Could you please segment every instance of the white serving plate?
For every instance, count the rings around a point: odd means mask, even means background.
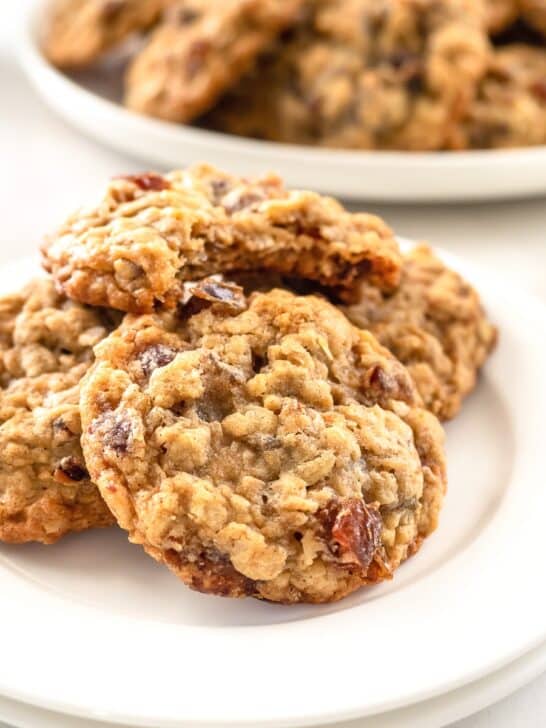
[[[314,189],[349,199],[389,202],[454,202],[518,198],[546,194],[546,147],[497,151],[430,153],[376,152],[332,150],[251,140],[147,118],[124,109],[119,102],[122,87],[121,72],[115,61],[91,72],[81,73],[71,78],[52,67],[41,54],[38,43],[43,3],[38,2],[25,18],[18,41],[22,65],[37,91],[55,111],[84,133],[104,144],[141,160],[145,165],[169,169],[197,162],[206,161],[240,174],[259,174],[268,169],[279,172],[290,186]]]
[[[331,725],[330,728],[397,728],[415,726],[415,728],[442,728],[486,708],[496,702],[501,700],[533,680],[546,671],[546,645],[542,645],[494,674],[445,695],[411,706],[377,716]],[[105,723],[48,711],[0,697],[0,721],[4,721],[12,728],[120,728],[120,724]]]
[[[545,444],[546,381],[544,375],[546,311],[536,299],[446,255],[447,261],[476,283],[502,334],[498,350],[488,363],[479,386],[460,416],[447,426],[450,487],[439,529],[417,556],[401,568],[392,583],[361,591],[336,605],[285,607],[252,601],[230,601],[191,592],[115,529],[72,536],[53,546],[0,547],[0,636],[4,660],[0,660],[0,694],[10,699],[71,715],[155,728],[298,727],[367,717],[410,706],[468,685],[508,665],[546,640],[546,591],[543,578],[543,523],[546,507],[543,459]],[[0,268],[0,292],[12,290],[36,271],[34,262],[26,260]]]

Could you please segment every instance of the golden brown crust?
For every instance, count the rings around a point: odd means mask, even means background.
[[[126,318],[122,326],[97,348],[97,362],[83,385],[84,448],[89,469],[121,526],[155,558],[165,563],[192,588],[225,596],[252,596],[285,603],[334,601],[360,587],[390,577],[399,564],[418,549],[423,539],[435,528],[445,486],[443,434],[436,417],[423,410],[408,372],[368,333],[355,329],[334,306],[317,297],[299,297],[282,290],[253,294],[247,302],[235,286],[216,280],[203,297],[195,289],[178,312]]]
[[[334,200],[311,192],[287,190],[279,178],[272,174],[256,179],[239,178],[202,165],[163,176],[149,174],[117,179],[111,182],[102,201],[95,207],[84,209],[73,215],[44,247],[44,265],[53,275],[58,286],[72,299],[94,305],[103,305],[134,312],[150,312],[159,304],[173,306],[180,296],[183,282],[217,273],[261,269],[291,274],[332,288],[345,298],[357,292],[359,280],[366,277],[382,288],[392,288],[399,281],[400,257],[397,244],[389,228],[378,217],[361,213],[350,213]]]
[[[427,407],[442,419],[452,418],[459,411],[463,398],[474,388],[478,372],[495,345],[497,334],[495,327],[488,321],[477,293],[460,275],[446,267],[426,245],[415,248],[405,256],[401,284],[397,291],[390,296],[384,296],[372,286],[363,286],[360,303],[345,309],[348,316],[355,324],[369,330],[408,368]]]
[[[71,68],[84,66],[92,62],[134,32],[147,29],[155,22],[168,0],[52,0],[49,5],[46,21],[43,45],[44,53],[54,65],[65,68]]]
[[[280,31],[294,22],[304,0],[187,0],[179,0],[171,6],[165,22],[156,30],[148,44],[135,58],[127,74],[125,103],[131,108],[146,114],[177,122],[187,122],[211,108],[222,93],[250,69],[259,53],[272,43]]]
[[[106,312],[92,310],[70,302],[57,294],[51,281],[41,280],[33,283],[18,294],[0,297],[0,480],[0,540],[12,543],[31,541],[52,543],[68,532],[113,524],[113,518],[88,475],[80,445],[79,382],[93,361],[92,347],[112,329],[113,322]]]

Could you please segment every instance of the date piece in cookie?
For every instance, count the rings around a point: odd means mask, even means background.
[[[492,55],[488,71],[480,84],[478,94],[459,127],[455,140],[456,148],[497,148],[542,145],[546,143],[546,50],[522,44],[515,44],[496,49]]]
[[[68,301],[56,293],[53,281],[38,279],[18,294],[0,297],[0,540],[12,543],[35,541],[53,543],[68,532],[113,524],[114,520],[87,471],[80,445],[79,383],[94,359],[92,348],[112,330],[113,320],[106,311],[94,310]]]
[[[447,145],[454,122],[459,119],[474,95],[477,83],[485,68],[489,47],[484,27],[483,7],[470,0],[316,0],[314,16],[277,45],[276,49],[264,57],[255,70],[235,87],[203,123],[232,133],[283,142],[353,148],[425,150],[442,148]]]
[[[131,109],[172,121],[186,122],[209,110],[226,90],[250,70],[258,55],[274,41],[279,33],[295,22],[304,0],[180,0],[172,5],[163,24],[156,30],[148,44],[135,59],[127,75],[125,102]]]
[[[74,214],[43,248],[45,268],[53,274],[59,288],[76,301],[134,312],[151,312],[159,304],[174,305],[181,295],[182,282],[217,273],[260,269],[293,275],[333,289],[346,298],[356,291],[359,279],[367,277],[382,288],[391,288],[398,283],[401,257],[390,229],[377,217],[362,213],[350,213],[334,200],[311,192],[287,190],[275,174],[253,179],[237,178],[204,165],[162,176],[149,174],[113,180],[99,204]]]
[[[51,62],[58,67],[71,68],[84,66],[92,62],[133,33],[146,29],[154,23],[168,0],[53,0],[49,6],[43,45],[44,53]]]
[[[300,297],[282,290],[254,294],[247,300],[236,286],[215,281],[199,282],[178,312],[126,318],[122,327],[97,348],[97,362],[82,387],[83,445],[89,469],[121,526],[156,559],[168,565],[188,586],[201,591],[231,597],[251,596],[284,603],[337,601],[361,586],[390,578],[401,562],[417,551],[425,537],[435,529],[445,486],[443,432],[437,418],[419,407],[420,401],[407,370],[368,333],[353,327],[342,313],[321,297]]]
[[[372,286],[363,285],[361,293],[361,303],[343,309],[353,323],[372,332],[409,370],[427,408],[443,419],[453,418],[459,410],[463,399],[475,386],[478,371],[496,344],[496,330],[487,319],[476,291],[456,273],[445,266],[427,246],[421,245],[405,255],[401,285],[393,295],[385,296]]]

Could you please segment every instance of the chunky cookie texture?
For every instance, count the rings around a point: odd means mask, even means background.
[[[399,281],[400,255],[391,231],[378,217],[361,213],[350,213],[334,200],[311,192],[287,190],[275,174],[253,179],[238,178],[203,165],[163,176],[147,174],[113,180],[99,204],[75,213],[43,247],[44,265],[53,275],[60,289],[73,300],[135,312],[151,312],[159,305],[174,306],[179,299],[183,282],[217,273],[260,269],[292,275],[318,283],[347,299],[356,292],[359,280],[366,277],[382,288],[392,288]]]
[[[455,143],[458,148],[495,148],[540,145],[546,144],[546,52],[542,49],[520,44],[514,44],[497,49],[492,56],[487,73],[480,83],[478,95],[466,114],[455,136]]]
[[[336,308],[319,297],[299,297],[281,289],[244,297],[240,288],[215,278],[194,285],[177,312],[127,317],[121,327],[97,347],[97,363],[87,376],[82,390],[83,444],[89,469],[121,526],[156,559],[165,563],[192,589],[230,597],[252,596],[279,602],[327,602],[341,598],[361,586],[390,578],[400,563],[418,550],[424,538],[435,529],[445,487],[443,433],[436,417],[420,408],[418,395],[407,370],[368,333],[354,328]]]
[[[80,446],[79,383],[93,361],[92,348],[112,330],[113,321],[107,312],[90,309],[68,301],[57,294],[51,281],[38,279],[18,294],[0,297],[0,469],[0,540],[12,543],[31,541],[52,543],[68,532],[112,524],[114,520],[88,473]]]
[[[53,0],[50,4],[43,44],[44,51],[49,60],[56,66],[70,68],[84,66],[92,62],[134,32],[147,29],[155,22],[164,6],[168,4],[169,0]]]
[[[252,67],[257,56],[274,41],[279,32],[295,22],[304,0],[182,0],[173,3],[165,21],[155,32],[148,44],[135,59],[128,73],[126,88],[126,104],[131,108],[150,115],[181,122],[189,121],[211,108],[222,93]]]
[[[475,386],[478,371],[494,347],[497,336],[496,328],[488,321],[477,293],[463,278],[443,264],[427,246],[421,245],[405,255],[401,285],[394,294],[387,296],[370,286],[362,286],[360,303],[345,309],[347,316],[357,325],[372,332],[408,369],[427,408],[443,419],[450,419],[458,413],[463,399]]]
[[[489,49],[485,30],[482,4],[467,0],[317,0],[309,5],[310,17],[279,43],[223,101],[203,123],[233,133],[278,141],[338,147],[421,150],[439,149],[448,146],[453,126],[473,98],[478,80],[484,71]]]

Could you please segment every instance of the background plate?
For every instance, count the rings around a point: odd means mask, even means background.
[[[345,198],[387,202],[446,202],[488,200],[546,194],[546,147],[496,151],[430,153],[376,152],[331,150],[250,140],[156,120],[132,113],[120,105],[123,58],[115,59],[91,72],[78,73],[71,78],[54,69],[41,55],[37,42],[42,4],[38,2],[22,26],[18,45],[23,66],[37,91],[51,107],[69,122],[88,135],[113,148],[142,160],[146,165],[170,169],[196,162],[205,161],[241,174],[259,174],[269,169],[279,172],[290,186],[314,189]]]

